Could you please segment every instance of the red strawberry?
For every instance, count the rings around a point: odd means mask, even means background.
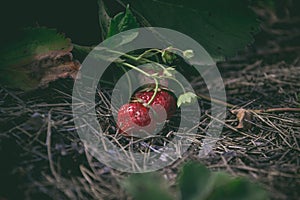
[[[149,112],[149,108],[147,108],[140,103],[134,102],[136,103],[131,103],[123,105],[119,110],[118,113],[118,118],[117,122],[118,126],[120,129],[122,134],[131,136],[134,134],[144,131],[150,133],[154,131],[156,127],[156,123],[152,119],[151,121],[151,116]]]
[[[159,90],[161,91],[158,91],[151,104],[150,104],[156,114],[154,117],[157,122],[163,122],[167,119],[168,119],[175,113],[176,109],[176,101],[173,95],[169,93],[170,92],[163,90]],[[154,93],[154,91],[142,91],[144,92],[139,92],[135,94],[135,97],[143,101],[143,103],[148,103],[153,95]]]

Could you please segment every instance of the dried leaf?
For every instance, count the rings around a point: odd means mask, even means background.
[[[252,124],[250,123],[252,119],[252,115],[250,111],[242,108],[238,109],[231,110],[232,115],[233,114],[236,115],[237,118],[239,122],[237,126],[235,127],[238,129],[243,129],[243,128],[247,129],[251,128]]]
[[[45,87],[50,82],[60,78],[70,77],[75,78],[80,66],[78,62],[74,61],[71,54],[72,46],[70,39],[66,38],[61,34],[57,33],[55,29],[50,29],[43,27],[36,28],[27,28],[21,31],[21,37],[16,38],[13,42],[8,43],[0,48],[0,84],[5,85],[11,88],[17,88],[25,90],[31,90],[40,87]]]
[[[78,71],[80,67],[80,63],[76,61],[70,61],[63,63],[56,66],[53,66],[46,71],[43,75],[38,86],[40,87],[44,87],[48,86],[49,83],[56,80],[60,78],[71,78],[75,79],[77,77]]]

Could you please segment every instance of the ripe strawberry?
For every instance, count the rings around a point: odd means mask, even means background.
[[[118,126],[120,129],[122,134],[130,136],[132,136],[137,133],[144,131],[150,133],[154,131],[156,127],[156,122],[153,120],[151,120],[151,116],[149,112],[149,108],[148,108],[144,106],[140,103],[135,102],[133,103],[126,104],[121,107],[118,112],[118,118],[117,122]]]
[[[170,92],[163,90],[159,90],[161,91],[158,91],[151,104],[150,104],[156,114],[154,117],[157,122],[163,122],[167,119],[168,119],[175,113],[176,109],[176,101],[173,95],[169,93]],[[148,103],[153,95],[155,91],[143,91],[135,94],[135,98],[139,100],[142,100],[143,103]]]

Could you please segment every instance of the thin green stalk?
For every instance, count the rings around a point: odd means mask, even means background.
[[[151,49],[146,51],[142,54],[137,57],[124,53],[118,51],[107,49],[106,50],[106,51],[120,55],[135,61],[138,61],[142,59],[145,61],[151,62],[152,61],[144,58],[142,57],[147,53],[151,51],[157,51],[157,53],[161,53],[161,50],[157,49]]]
[[[125,63],[122,63],[123,65],[131,68],[143,74],[148,77],[153,78],[155,82],[155,87],[154,92],[151,98],[147,104],[149,106],[153,101],[158,91],[158,86],[159,86],[157,78],[152,76],[152,75],[140,69],[135,66],[132,65],[128,63],[123,62]]]
[[[126,66],[135,70],[145,75],[145,76],[152,77],[151,74],[148,73],[142,70],[135,66],[125,62],[124,62],[120,64],[124,64],[122,65]]]
[[[141,54],[137,57],[136,58],[138,61],[140,59],[149,52],[154,51],[158,52],[156,53],[161,53],[161,50],[157,49],[150,49]]]
[[[166,69],[164,66],[158,63],[155,63],[157,66],[164,70]]]
[[[157,78],[154,78],[155,83],[155,87],[154,92],[151,98],[147,104],[149,106],[153,101],[158,91],[158,82]]]
[[[171,47],[168,47],[162,51],[168,51],[166,50],[172,51],[173,50],[177,51],[181,53],[183,53],[183,51],[177,48]]]
[[[108,52],[117,54],[121,56],[123,56],[132,60],[133,60],[137,61],[137,57],[133,56],[132,56],[128,54],[113,50],[107,49],[105,50],[108,51]]]

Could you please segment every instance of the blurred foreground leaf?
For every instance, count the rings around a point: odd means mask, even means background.
[[[247,178],[237,177],[232,177],[227,174],[223,172],[216,172],[218,173],[213,173],[214,185],[214,187],[207,199],[212,200],[227,200],[225,199],[232,200],[264,200],[268,199],[268,196],[266,191],[262,189],[260,185],[257,184],[259,183],[253,183],[246,179]]]
[[[171,192],[168,188],[165,180],[155,173],[141,174],[136,174],[132,175],[123,183],[126,190],[134,199],[139,200],[149,199],[150,200],[154,199],[159,200],[173,199],[177,196],[180,196],[182,200],[255,200],[264,200],[268,199],[267,193],[262,189],[260,185],[251,182],[245,178],[237,177],[233,177],[226,173],[222,172],[211,172],[201,164],[192,162],[184,165],[181,171],[178,175],[178,189],[180,190],[171,197]]]
[[[203,166],[197,163],[187,163],[183,168],[178,180],[178,182],[182,197],[183,200],[222,200],[226,199],[235,200],[263,200],[268,199],[265,191],[258,185],[249,181],[244,178],[237,177],[231,177],[230,175],[223,172],[211,172]]]
[[[134,199],[139,200],[154,200],[152,199],[161,200],[171,200],[173,199],[168,190],[165,182],[162,178],[157,175],[159,174],[150,173],[146,173],[148,174],[136,174],[132,175],[124,182],[124,186],[127,192],[132,195]]]
[[[183,168],[181,173],[179,177],[179,187],[181,192],[182,198],[183,199],[204,199],[204,198],[212,189],[212,179],[210,171],[208,169],[201,165],[188,163]]]

